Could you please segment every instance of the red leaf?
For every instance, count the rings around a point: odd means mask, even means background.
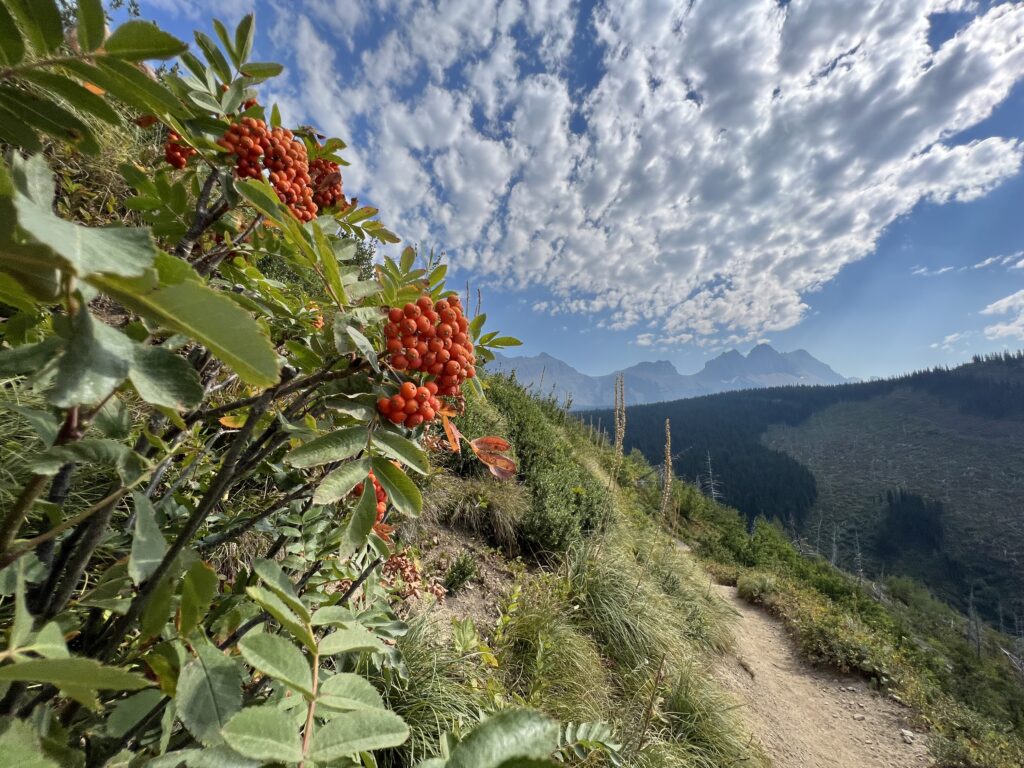
[[[393,543],[389,535],[395,530],[395,527],[382,522],[376,522],[373,526],[373,532],[384,541],[389,544]]]
[[[500,467],[492,465],[489,465],[489,470],[493,475],[502,480],[507,480],[513,478],[516,473]]]
[[[510,450],[511,446],[509,442],[502,438],[494,436],[483,436],[469,442],[474,451],[503,452]]]
[[[134,121],[140,128],[148,128],[155,124],[158,120],[157,116],[147,114],[139,117]],[[88,89],[98,95],[103,95],[103,89],[97,88],[94,92],[92,88]],[[86,84],[87,88],[92,84]]]
[[[443,409],[441,412],[443,427],[446,435],[448,439],[451,451],[457,453],[461,453],[461,434],[455,425],[449,418]]]
[[[497,453],[486,451],[476,451],[479,460],[490,467],[497,467],[513,475],[517,472],[517,468],[514,462],[507,457]]]

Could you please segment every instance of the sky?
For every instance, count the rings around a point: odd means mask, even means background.
[[[347,142],[344,192],[380,209],[383,221],[407,243],[446,251],[456,286],[480,288],[489,325],[524,340],[517,354],[547,352],[590,374],[604,373],[645,360],[668,359],[687,374],[723,350],[767,341],[781,351],[804,348],[845,375],[867,378],[967,360],[971,354],[1024,347],[1024,3],[965,0],[476,0],[139,0],[144,16],[187,38],[196,27],[209,32],[211,15],[233,22],[252,9],[257,12],[257,57],[286,64],[285,74],[263,87],[263,102],[277,102],[288,121],[311,124]]]

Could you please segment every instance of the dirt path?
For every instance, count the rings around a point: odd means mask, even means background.
[[[740,701],[746,725],[772,761],[773,768],[918,768],[931,765],[923,735],[911,732],[907,712],[896,703],[871,692],[863,681],[815,669],[802,660],[780,622],[760,609],[738,599],[735,587],[715,586],[721,597],[740,615],[735,625],[735,651],[722,659],[715,674],[721,684]]]

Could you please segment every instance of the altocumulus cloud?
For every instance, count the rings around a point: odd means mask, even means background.
[[[570,2],[471,0],[444,2],[311,0],[283,5],[272,34],[277,50],[294,50],[293,76],[275,96],[297,117],[353,140],[346,188],[381,207],[389,223],[409,241],[443,243],[454,265],[509,289],[542,287],[546,311],[597,313],[610,327],[636,328],[640,345],[702,340],[742,341],[797,324],[807,310],[804,297],[871,252],[885,227],[922,201],[941,203],[978,198],[1020,169],[1023,148],[1016,140],[994,136],[963,143],[956,135],[987,117],[1024,73],[1024,3],[1004,3],[978,11],[973,3],[951,0],[729,0],[604,1],[586,13]],[[929,41],[930,15],[950,11],[970,12],[958,33],[934,46]]]

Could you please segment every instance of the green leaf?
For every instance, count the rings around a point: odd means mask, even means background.
[[[133,582],[138,586],[148,579],[160,564],[168,548],[156,518],[155,510],[149,499],[141,493],[133,494],[135,518],[128,572]]]
[[[140,630],[143,639],[148,639],[159,634],[167,623],[171,612],[171,605],[176,586],[177,574],[173,578],[169,572],[160,581],[151,593],[143,612],[140,623]]]
[[[355,426],[341,429],[318,438],[303,445],[289,453],[285,458],[285,463],[297,468],[308,468],[350,458],[367,445],[368,434],[366,426]]]
[[[25,35],[36,52],[41,56],[55,50],[63,41],[63,28],[59,11],[53,0],[5,0],[7,6],[19,23]]]
[[[53,178],[43,156],[37,155],[23,161],[16,154],[12,159],[13,198],[19,226],[51,251],[50,265],[66,269],[81,277],[100,272],[129,277],[141,275],[153,264],[156,253],[156,247],[148,230],[136,227],[117,227],[87,228],[61,219],[52,213],[54,190]],[[0,245],[0,254],[7,247]]]
[[[38,735],[29,722],[15,719],[9,719],[3,732],[0,736],[0,753],[7,765],[22,768],[60,768],[59,764],[46,756],[46,752],[42,749]]]
[[[37,70],[28,70],[22,74],[23,78],[40,86],[50,93],[58,95],[78,110],[89,113],[113,125],[121,125],[121,118],[105,100],[89,91],[68,78],[48,72]]]
[[[25,53],[25,43],[14,19],[4,5],[0,2],[0,59],[5,64],[11,66],[18,64],[23,58]]]
[[[360,624],[356,623],[351,625],[340,627],[323,637],[319,644],[319,652],[321,656],[327,656],[358,651],[366,651],[379,652],[388,649],[379,638]]]
[[[264,559],[259,559],[253,562],[253,570],[280,599],[285,602],[294,613],[304,622],[308,623],[310,618],[309,610],[301,600],[294,585],[276,561]]]
[[[146,716],[164,697],[159,689],[146,689],[123,699],[118,700],[113,706],[104,725],[104,731],[107,736],[120,739]]]
[[[95,438],[86,438],[64,445],[52,447],[33,456],[29,463],[34,472],[45,475],[55,475],[64,464],[71,463],[97,464],[103,466],[113,466],[124,483],[134,482],[149,466],[146,459],[126,445],[112,440]]]
[[[322,480],[314,493],[313,503],[319,505],[331,504],[343,499],[351,492],[355,485],[367,478],[370,466],[369,457],[363,457],[355,461],[347,463],[329,474]]]
[[[478,726],[452,752],[446,768],[500,768],[508,761],[518,759],[544,760],[558,747],[558,725],[542,714],[529,710],[506,710],[493,716]]]
[[[233,715],[241,709],[243,680],[237,664],[213,646],[203,643],[196,648],[197,654],[182,670],[178,679],[175,700],[179,718],[191,734],[207,746],[214,746],[222,742],[220,731]]]
[[[0,103],[6,112],[13,112],[26,124],[46,134],[70,143],[86,154],[95,155],[99,153],[100,147],[91,129],[77,115],[48,99],[39,97],[25,90],[7,86],[0,86]]]
[[[138,20],[129,20],[117,27],[104,43],[104,50],[112,56],[131,61],[139,61],[147,59],[166,59],[178,55],[187,49],[187,45],[150,22]]]
[[[404,472],[382,457],[373,457],[372,462],[373,470],[378,481],[387,493],[392,504],[402,513],[411,517],[417,517],[422,510],[423,501],[420,491]]]
[[[197,30],[194,35],[197,43],[213,70],[223,83],[229,83],[232,79],[231,68],[214,41],[205,34]]]
[[[243,17],[236,28],[234,49],[238,59],[238,66],[245,64],[251,54],[255,34],[254,13],[249,13]]]
[[[219,589],[219,580],[216,572],[206,563],[197,561],[187,570],[182,583],[182,593],[179,611],[179,631],[182,636],[188,636],[194,628],[198,626],[207,613],[211,603]]]
[[[0,681],[16,681],[50,683],[62,689],[67,687],[91,690],[136,690],[150,686],[150,682],[140,675],[120,668],[106,666],[92,659],[81,657],[36,659],[0,666]]]
[[[228,297],[217,293],[201,283],[189,280],[145,292],[139,289],[137,282],[104,275],[90,279],[90,283],[131,309],[166,328],[199,342],[235,371],[244,382],[256,386],[270,386],[278,381],[278,360],[272,344],[263,329],[251,316]]]
[[[383,430],[376,430],[372,435],[373,444],[388,456],[399,461],[421,474],[427,474],[429,465],[426,453],[414,442],[396,433]]]
[[[259,587],[248,587],[245,592],[265,610],[285,629],[295,638],[312,651],[316,649],[316,641],[308,624],[299,619],[288,605],[276,594],[270,590]]]
[[[283,71],[283,65],[271,62],[247,62],[240,70],[245,76],[261,79],[275,77]]]
[[[293,643],[278,635],[266,633],[250,633],[241,640],[238,647],[246,661],[258,671],[299,691],[308,697],[312,697],[312,676],[309,662]]]
[[[60,625],[52,621],[43,626],[26,650],[31,650],[46,658],[66,658],[70,656]]]
[[[353,326],[349,325],[346,328],[347,335],[353,340],[357,348],[375,371],[379,372],[380,370],[376,353],[372,345],[365,335]]]
[[[245,756],[265,761],[288,763],[300,762],[303,756],[299,733],[288,714],[270,705],[246,708],[232,717],[221,731],[223,738],[232,749]]]
[[[365,483],[362,495],[352,513],[341,547],[338,557],[344,557],[358,550],[364,546],[376,520],[377,508],[376,494],[371,483]]]
[[[51,403],[60,407],[69,407],[80,404],[95,404],[104,399],[127,378],[133,357],[133,342],[120,332],[94,319],[84,304],[74,317],[71,337],[68,341],[64,354],[59,358],[54,386],[47,396]]]
[[[0,351],[0,376],[14,376],[34,373],[40,370],[60,352],[64,343],[59,337],[52,336],[40,342]]]
[[[77,37],[78,42],[83,52],[88,53],[97,49],[103,42],[106,29],[106,20],[101,0],[78,0]]]
[[[212,22],[217,35],[232,61],[236,67],[240,64],[238,57],[237,52],[224,24],[218,19],[214,18]]]
[[[136,68],[133,64],[104,57],[98,61],[98,66],[93,66],[83,61],[74,60],[63,63],[65,69],[73,72],[83,81],[101,88],[115,98],[140,111],[150,113],[164,119],[168,117],[188,117],[189,113],[169,90]]]
[[[314,612],[311,622],[313,626],[334,626],[347,624],[356,620],[355,615],[351,609],[338,605],[331,605],[321,607]]]
[[[315,733],[311,742],[309,758],[319,763],[336,760],[361,752],[396,747],[405,742],[409,735],[409,730],[405,723],[399,716],[388,710],[361,710],[341,714],[334,718]]]
[[[334,675],[321,683],[317,696],[318,704],[333,710],[343,711],[367,709],[382,709],[386,708],[381,696],[375,687],[360,675],[342,672]]]
[[[182,357],[163,347],[135,344],[133,348],[132,360],[129,370],[129,378],[142,399],[151,404],[180,411],[193,407],[202,401],[204,390],[197,371]]]

